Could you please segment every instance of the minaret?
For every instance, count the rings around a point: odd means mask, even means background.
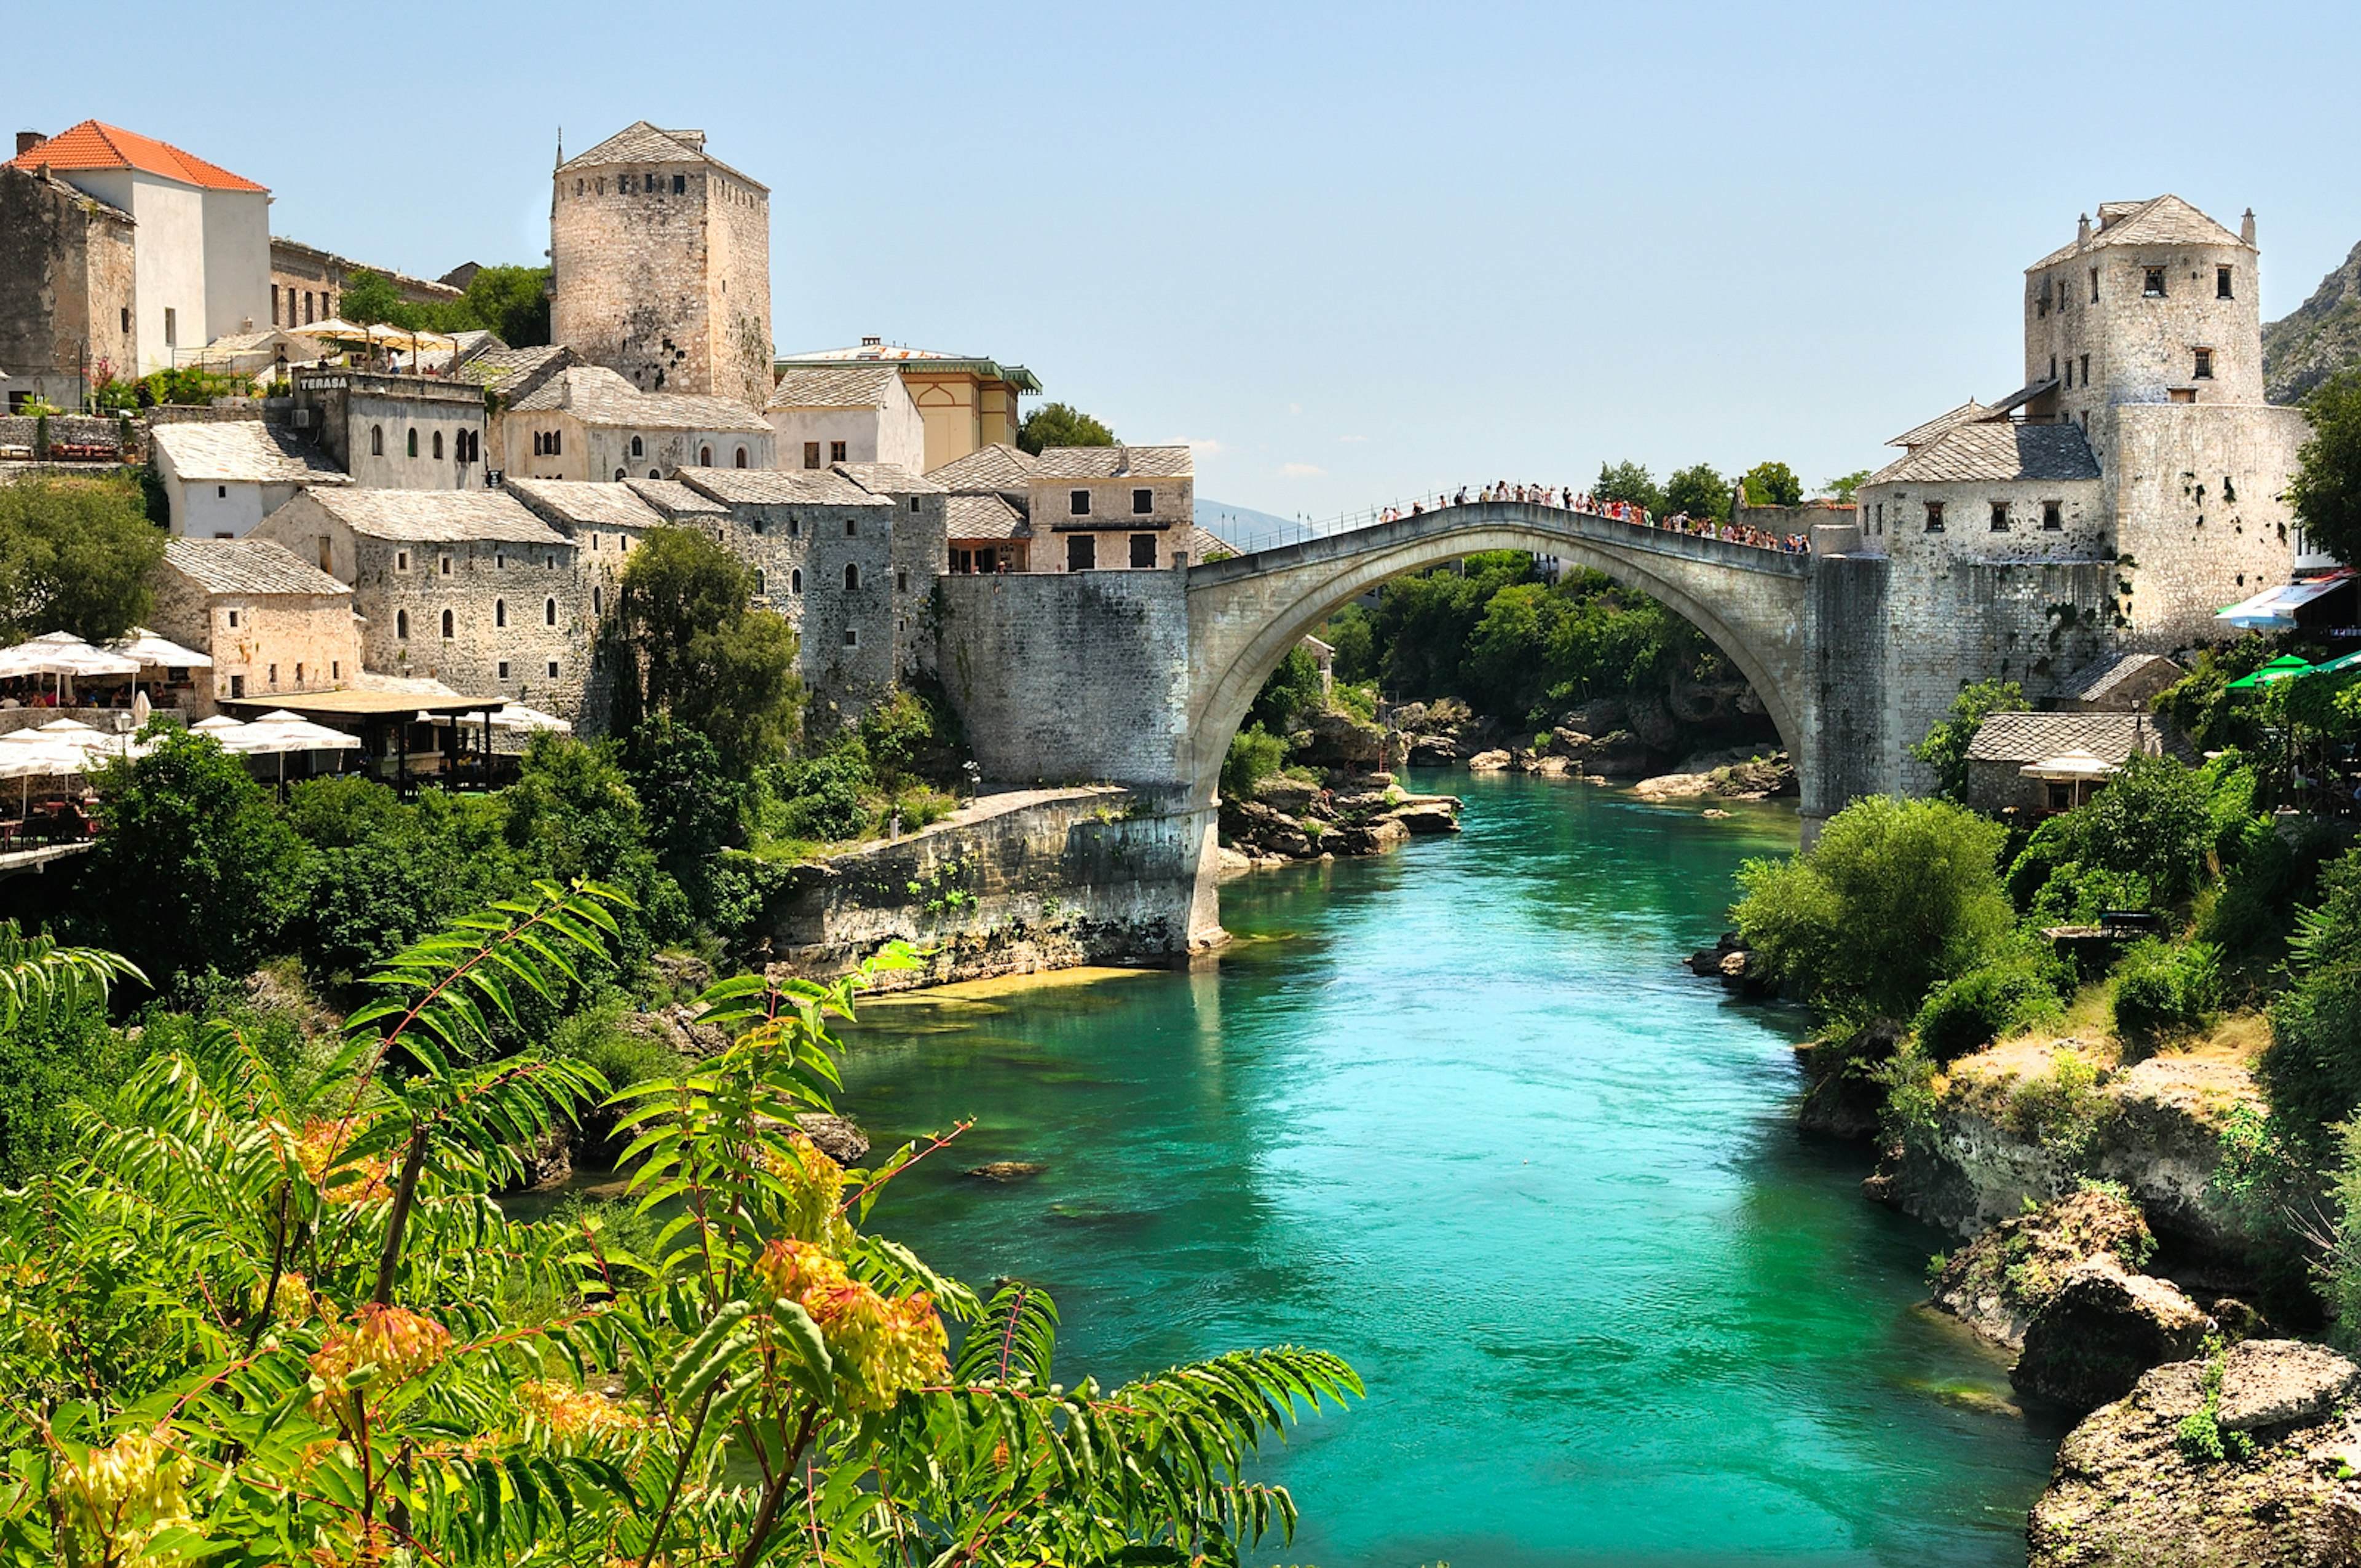
[[[2241,238],[2246,245],[2251,247],[2256,245],[2257,225],[2255,214],[2250,207],[2244,213],[2241,229]]]

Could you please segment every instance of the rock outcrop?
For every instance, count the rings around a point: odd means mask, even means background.
[[[2060,1448],[2049,1486],[2034,1508],[2028,1526],[2029,1568],[2361,1568],[2361,1429],[2347,1413],[2361,1392],[2361,1369],[2341,1355],[2299,1341],[2262,1340],[2235,1344],[2218,1356],[2170,1363],[2146,1373],[2127,1396],[2097,1410],[2072,1431]]]
[[[2325,276],[2311,298],[2288,315],[2262,328],[2266,395],[2270,403],[2296,404],[2323,379],[2361,361],[2361,244],[2356,245],[2339,267]]]
[[[871,1149],[870,1141],[858,1126],[847,1118],[830,1113],[807,1113],[797,1114],[795,1119],[796,1125],[820,1151],[841,1166],[853,1167],[867,1157]]]
[[[1391,773],[1342,771],[1329,773],[1323,784],[1283,774],[1260,781],[1252,799],[1223,801],[1219,818],[1224,850],[1241,855],[1248,865],[1285,863],[1338,854],[1367,855],[1395,849],[1413,835],[1457,832],[1461,801],[1456,796],[1411,795],[1401,791]]]
[[[1752,756],[1741,750],[1735,757],[1727,752],[1689,758],[1677,772],[1642,779],[1631,787],[1640,798],[1658,801],[1696,796],[1758,800],[1795,794],[1798,787],[1795,771],[1784,751]]]
[[[2099,1257],[2111,1257],[2137,1269],[2152,1253],[2155,1242],[2138,1208],[2108,1191],[2085,1189],[2001,1223],[1950,1254],[1934,1283],[1932,1303],[1994,1343],[2011,1349],[2022,1349],[2028,1326],[2076,1268]]]
[[[2148,1369],[2197,1354],[2213,1323],[2178,1287],[2168,1281],[2128,1271],[2114,1255],[2101,1254],[2070,1268],[2037,1310],[2025,1331],[2022,1354],[2009,1376],[2018,1394],[2080,1414],[2125,1397]]]

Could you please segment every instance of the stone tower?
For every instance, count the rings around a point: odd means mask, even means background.
[[[712,393],[763,410],[771,388],[769,190],[706,154],[702,131],[660,129],[642,120],[555,170],[552,210],[553,337],[590,362],[614,369],[645,392]]]

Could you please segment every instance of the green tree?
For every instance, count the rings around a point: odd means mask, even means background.
[[[1646,467],[1635,462],[1625,461],[1610,465],[1603,462],[1598,477],[1591,488],[1592,496],[1601,500],[1619,501],[1642,507],[1653,513],[1663,513],[1665,509],[1665,495],[1657,486]]]
[[[550,268],[495,264],[481,268],[468,282],[463,305],[473,320],[466,324],[489,330],[511,347],[543,346],[551,341]]]
[[[717,898],[711,872],[721,850],[741,841],[745,786],[726,775],[713,744],[705,735],[658,714],[631,736],[626,750],[628,773],[646,820],[647,842],[658,866],[680,885],[698,920],[710,920]]]
[[[1870,478],[1872,470],[1863,468],[1830,478],[1824,487],[1825,492],[1841,503],[1851,504],[1859,488]]]
[[[1299,642],[1290,648],[1263,684],[1248,711],[1248,724],[1258,724],[1275,735],[1285,736],[1295,729],[1302,717],[1320,710],[1325,699],[1318,664],[1312,654]]]
[[[1047,447],[1110,446],[1118,444],[1113,430],[1097,419],[1061,402],[1051,402],[1034,409],[1021,422],[1016,443],[1024,452],[1038,455]]]
[[[0,485],[0,640],[10,641],[62,629],[96,643],[120,636],[148,617],[152,604],[151,573],[162,558],[166,534],[148,520],[140,489],[131,479],[32,477]]]
[[[1368,609],[1357,603],[1349,603],[1335,612],[1315,635],[1334,648],[1334,674],[1340,682],[1356,685],[1374,679],[1378,673],[1379,652],[1375,635],[1375,621]]]
[[[238,759],[225,753],[210,737],[160,726],[147,754],[105,764],[93,774],[101,831],[77,881],[83,924],[161,986],[209,970],[241,978],[276,949],[302,881],[306,848]]]
[[[1832,1016],[1909,1018],[1937,982],[1965,974],[1995,956],[2015,918],[1994,868],[2007,834],[1999,825],[1947,802],[1874,796],[1857,801],[1828,821],[1815,846],[1792,859],[1747,861],[1739,873],[1742,897],[1733,910],[1739,930],[1773,975]]]
[[[1675,472],[1664,485],[1664,504],[1670,512],[1684,513],[1692,518],[1726,521],[1730,518],[1732,484],[1709,464],[1699,463]]]
[[[2361,368],[2353,368],[2333,377],[2317,386],[2303,404],[2312,433],[2299,451],[2299,467],[2286,496],[2314,547],[2348,561],[2361,559]]]
[[[1748,504],[1752,506],[1795,507],[1803,500],[1803,486],[1795,472],[1784,462],[1764,461],[1747,471],[1742,480]]]
[[[2324,1146],[2327,1128],[2352,1120],[2361,1108],[2361,850],[2350,850],[2326,868],[2320,878],[2321,903],[2301,914],[2290,954],[2290,986],[2271,1008],[2272,1040],[2257,1062],[2257,1075],[2268,1093],[2275,1118],[2283,1119],[2306,1143]]]
[[[129,962],[104,950],[60,947],[45,936],[25,937],[14,920],[0,921],[0,1186],[16,1187],[56,1165],[72,1149],[74,1102],[86,1095],[99,1095],[121,1081],[143,1053],[106,1024],[106,1000],[117,979],[144,980]]]
[[[625,567],[619,587],[608,652],[617,678],[619,727],[627,732],[645,715],[665,714],[709,739],[728,777],[743,782],[762,763],[775,757],[798,727],[804,691],[796,671],[796,639],[784,619],[771,610],[749,608],[752,574],[724,548],[699,531],[668,528],[650,531]]]
[[[2021,685],[2012,681],[1986,680],[1965,685],[1954,699],[1949,718],[1932,726],[1924,739],[1910,748],[1910,756],[1934,768],[1941,795],[1949,799],[1959,800],[1965,795],[1968,751],[1979,728],[1991,712],[2024,709],[2026,700]]]
[[[415,318],[395,322],[396,314],[405,314],[408,302],[398,288],[385,275],[364,269],[347,274],[338,300],[337,313],[341,319],[361,326],[387,323],[426,330],[428,323]]]

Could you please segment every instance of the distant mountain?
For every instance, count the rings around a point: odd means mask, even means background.
[[[2340,267],[2327,275],[2313,295],[2299,309],[2280,320],[2265,325],[2262,334],[2267,397],[2272,403],[2295,404],[2327,377],[2361,362],[2361,245],[2356,245]]]
[[[1201,497],[1194,501],[1194,522],[1235,547],[1258,538],[1268,538],[1298,526],[1290,521],[1275,515]]]

